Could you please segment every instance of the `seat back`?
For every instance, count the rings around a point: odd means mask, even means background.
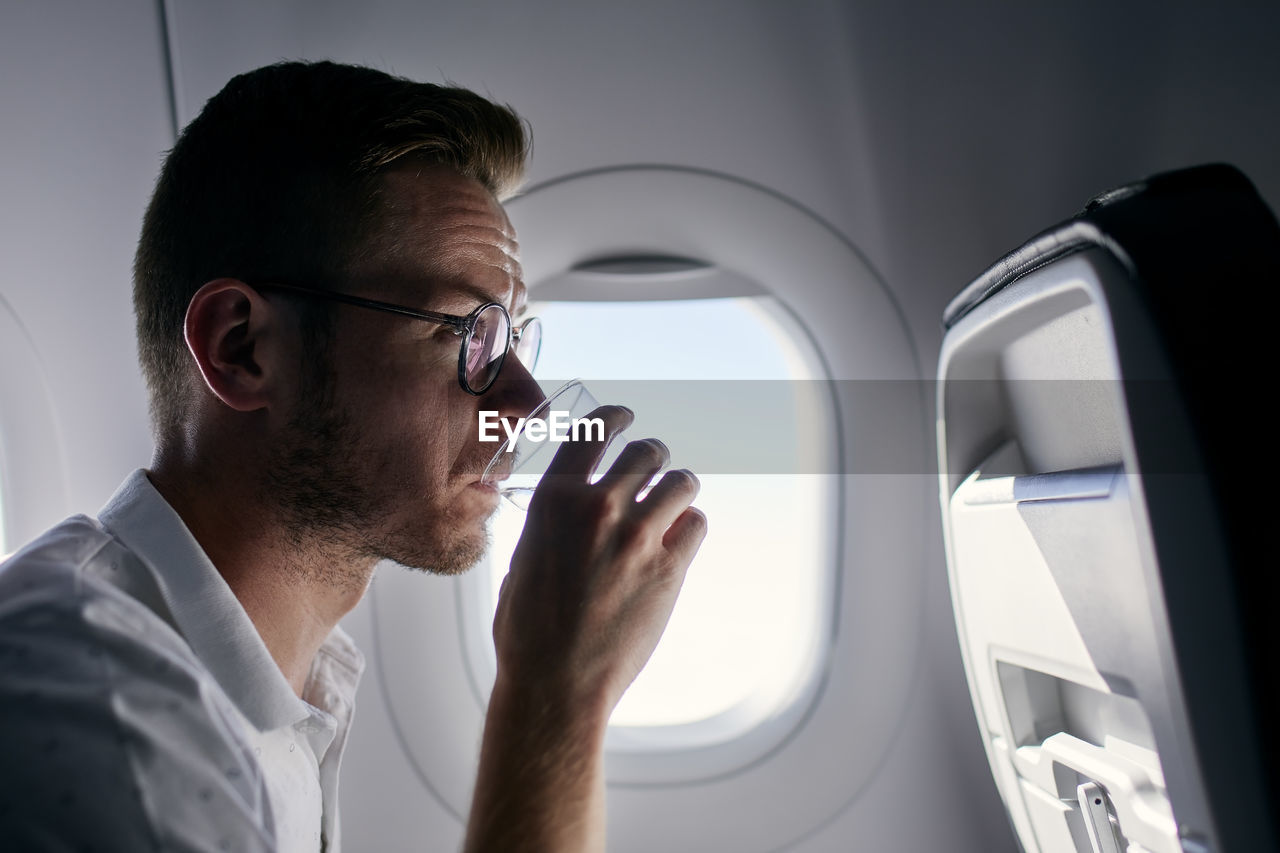
[[[1269,775],[1280,709],[1263,689],[1276,674],[1270,625],[1278,585],[1257,488],[1267,485],[1273,429],[1262,413],[1275,361],[1263,296],[1280,282],[1280,227],[1247,179],[1231,167],[1216,164],[1162,175],[1100,196],[1080,216],[1042,233],[992,267],[948,305],[938,376],[940,494],[954,613],[974,707],[994,777],[1019,839],[1028,853],[1080,851],[1267,851],[1276,849],[1276,799]]]

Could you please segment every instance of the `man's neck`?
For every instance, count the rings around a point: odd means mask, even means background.
[[[184,470],[158,459],[147,475],[155,487],[176,511],[246,611],[275,662],[296,694],[301,697],[316,653],[337,622],[357,604],[365,592],[376,562],[354,556],[349,550],[313,538],[300,542],[286,530],[271,507],[262,506],[261,494],[248,477],[220,477]]]

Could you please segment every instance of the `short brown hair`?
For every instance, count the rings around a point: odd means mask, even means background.
[[[324,62],[288,62],[262,68],[234,77],[184,130],[164,164],[144,220],[134,265],[134,300],[140,361],[150,390],[152,419],[159,441],[172,434],[186,420],[188,361],[183,339],[183,322],[190,299],[205,282],[225,276],[251,282],[277,280],[336,287],[380,217],[377,196],[379,174],[404,157],[426,164],[442,164],[478,181],[501,201],[514,193],[522,179],[529,145],[525,124],[512,110],[465,89],[415,82],[368,68]]]

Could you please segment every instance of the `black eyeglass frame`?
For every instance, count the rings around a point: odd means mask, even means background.
[[[459,351],[458,380],[464,391],[474,396],[480,396],[491,387],[497,378],[513,345],[519,341],[532,323],[541,323],[538,317],[529,317],[518,327],[514,324],[506,307],[498,302],[483,303],[465,316],[418,310],[390,303],[355,296],[339,292],[278,282],[264,282],[250,285],[260,290],[277,290],[326,299],[372,310],[376,310],[449,326],[457,336],[465,336]],[[467,347],[481,312],[496,306],[506,318],[508,329],[508,341],[499,358],[499,363],[488,383],[479,389],[473,389],[467,379]],[[536,352],[532,361],[536,364],[538,354]],[[525,366],[531,371],[535,364]]]

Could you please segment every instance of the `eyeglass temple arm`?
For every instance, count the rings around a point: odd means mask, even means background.
[[[359,307],[393,313],[450,326],[456,335],[466,333],[468,318],[457,316],[416,310],[397,305],[336,292],[275,282],[254,285],[260,289],[277,289],[344,303]]]

